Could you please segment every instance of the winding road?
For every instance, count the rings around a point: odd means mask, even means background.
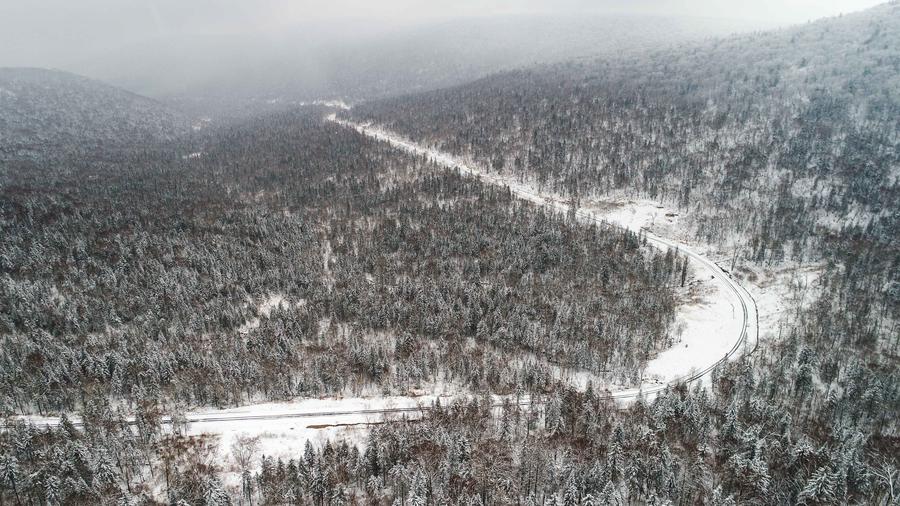
[[[732,307],[739,310],[739,314],[723,315],[723,318],[735,319],[737,330],[728,342],[732,344],[729,350],[717,359],[698,364],[682,363],[682,373],[668,378],[664,381],[645,381],[638,387],[610,391],[609,396],[618,401],[629,401],[641,396],[652,396],[672,385],[696,381],[705,378],[714,368],[745,350],[754,351],[757,343],[759,326],[756,304],[750,293],[715,263],[681,242],[656,235],[645,228],[620,226],[607,221],[602,217],[586,210],[577,210],[577,218],[602,226],[643,232],[648,243],[660,249],[676,248],[690,259],[696,276],[704,273],[709,276],[708,280],[720,289],[719,295],[728,297]],[[358,409],[339,409],[323,406],[319,409],[301,408],[295,409],[259,410],[253,405],[233,410],[188,413],[185,420],[192,425],[201,425],[191,431],[204,433],[203,424],[218,427],[222,424],[251,424],[255,422],[300,419],[327,419],[328,426],[377,424],[384,416],[418,414],[430,409],[426,403],[411,397],[405,405]],[[438,165],[478,177],[484,182],[508,187],[513,194],[524,200],[560,211],[568,211],[568,203],[543,195],[524,185],[514,184],[496,175],[488,174],[456,160],[451,156],[419,145],[372,125],[341,120],[332,114],[327,120],[375,139],[385,142],[410,153],[426,157]],[[38,426],[54,426],[60,423],[59,417],[23,417]],[[76,426],[82,424],[78,417],[71,417],[70,421]],[[171,424],[171,420],[164,417],[163,424]],[[135,424],[134,419],[128,419],[128,423]],[[495,407],[503,405],[498,402]]]
[[[612,391],[608,394],[615,399],[624,401],[655,394],[674,384],[688,383],[704,378],[719,365],[733,358],[747,346],[753,346],[752,353],[758,341],[758,318],[756,304],[749,292],[714,262],[708,259],[683,242],[661,237],[644,228],[625,227],[608,222],[604,218],[586,210],[576,210],[577,217],[587,222],[593,222],[600,226],[642,232],[650,244],[662,250],[674,248],[689,258],[696,273],[706,272],[710,276],[710,280],[722,290],[739,310],[739,328],[733,337],[733,344],[725,354],[712,362],[700,364],[685,364],[688,369],[684,373],[663,382],[644,383],[637,387]],[[351,128],[362,134],[387,143],[412,154],[426,157],[431,161],[446,168],[458,170],[462,173],[478,177],[481,181],[509,188],[513,194],[524,200],[560,211],[568,211],[569,203],[543,195],[524,185],[516,184],[493,174],[489,174],[455,159],[450,155],[427,148],[370,124],[353,122],[337,118],[336,114],[331,114],[326,119],[347,128]]]

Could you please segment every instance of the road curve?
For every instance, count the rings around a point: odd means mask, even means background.
[[[755,346],[758,340],[758,318],[756,304],[749,292],[731,277],[729,273],[685,244],[658,236],[646,229],[630,230],[634,232],[643,231],[648,243],[660,249],[676,248],[691,260],[698,272],[706,271],[718,285],[738,301],[741,314],[740,332],[734,337],[733,345],[725,355],[713,362],[663,383],[645,383],[635,388],[610,391],[609,396],[617,400],[629,400],[658,393],[671,385],[692,382],[703,378],[719,365],[733,358],[749,344]],[[518,197],[533,203],[562,211],[568,210],[568,203],[558,201],[521,186],[511,186],[501,178],[481,171],[455,159],[450,155],[434,151],[370,124],[353,122],[337,118],[335,114],[331,114],[326,119],[339,125],[353,129],[364,135],[385,142],[410,153],[426,157],[439,165],[478,177],[483,181],[505,187]],[[619,229],[629,229],[608,222],[586,210],[577,210],[575,215],[586,221],[596,223],[601,226]]]

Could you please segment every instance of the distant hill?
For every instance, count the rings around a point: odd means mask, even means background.
[[[53,155],[65,152],[85,152],[98,148],[113,148],[142,143],[154,143],[172,138],[189,130],[190,125],[187,120],[158,102],[100,82],[65,72],[33,68],[0,68],[0,157],[28,158]]]

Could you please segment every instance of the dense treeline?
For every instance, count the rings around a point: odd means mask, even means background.
[[[756,352],[714,370],[710,389],[700,385],[675,387],[651,402],[639,402],[622,412],[598,392],[562,390],[546,396],[542,405],[522,406],[512,403],[497,411],[486,401],[437,408],[420,420],[382,425],[372,431],[364,447],[357,449],[336,441],[280,462],[263,458],[260,472],[245,487],[246,496],[267,505],[288,502],[315,504],[396,504],[629,504],[633,503],[698,504],[896,504],[900,482],[897,458],[900,447],[900,377],[896,363],[900,342],[896,318],[889,316],[893,302],[877,298],[866,288],[877,275],[862,261],[855,265],[855,276],[829,271],[825,291],[815,303],[787,311],[778,340],[764,343]]]
[[[539,488],[509,479],[527,475],[533,456],[521,440],[506,444],[480,429],[463,425],[456,433],[480,438],[473,448],[504,448],[486,459],[506,454],[514,467],[483,471],[465,492],[483,502],[507,503],[556,501],[563,504],[651,502],[704,503],[896,503],[899,399],[898,354],[900,343],[900,219],[898,58],[900,7],[894,2],[868,12],[775,33],[740,37],[689,48],[655,53],[633,61],[607,61],[502,74],[457,88],[363,105],[349,114],[378,122],[407,136],[580,201],[627,194],[667,201],[688,211],[697,239],[725,248],[736,248],[739,256],[756,265],[780,266],[817,260],[825,265],[814,302],[792,308],[774,336],[751,358],[717,373],[712,391],[676,392],[601,424],[599,443],[585,448],[584,435],[563,441],[548,428],[537,454],[558,455],[552,471]],[[436,469],[418,449],[451,448],[440,432],[418,433],[421,423],[374,432],[370,446],[402,438],[414,442],[393,454],[406,480],[381,480],[379,491],[386,498],[421,498],[438,503],[462,493],[448,463]],[[576,431],[584,423],[576,401],[565,426]],[[264,468],[263,492],[278,497],[264,480],[278,474]],[[624,460],[616,456],[623,446],[635,450]],[[497,416],[484,422],[504,433]],[[631,434],[627,444],[609,447],[624,434]],[[372,476],[372,471],[360,471],[356,481]],[[450,481],[434,483],[435,474]]]
[[[674,253],[647,250],[639,236],[579,225],[516,201],[509,192],[441,171],[305,113],[287,113],[208,134],[202,155],[184,157],[167,151],[133,153],[118,160],[79,166],[9,166],[2,175],[2,336],[0,408],[5,412],[49,412],[77,410],[87,396],[104,395],[134,403],[161,401],[193,405],[224,405],[255,399],[358,392],[370,386],[401,392],[424,383],[449,382],[495,392],[552,389],[555,367],[585,369],[623,381],[634,381],[645,361],[673,341],[670,332],[676,305],[674,290],[686,261]]]

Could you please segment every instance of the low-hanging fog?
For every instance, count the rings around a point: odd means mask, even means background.
[[[38,0],[0,3],[0,66],[27,66],[57,68],[101,79],[140,93],[158,97],[200,96],[309,99],[330,96],[357,98],[388,95],[454,84],[494,71],[545,62],[607,54],[792,23],[857,10],[879,2],[871,0],[804,0],[747,2],[703,0],[584,1],[512,0],[419,2],[411,0],[265,1],[211,0],[192,1]]]

